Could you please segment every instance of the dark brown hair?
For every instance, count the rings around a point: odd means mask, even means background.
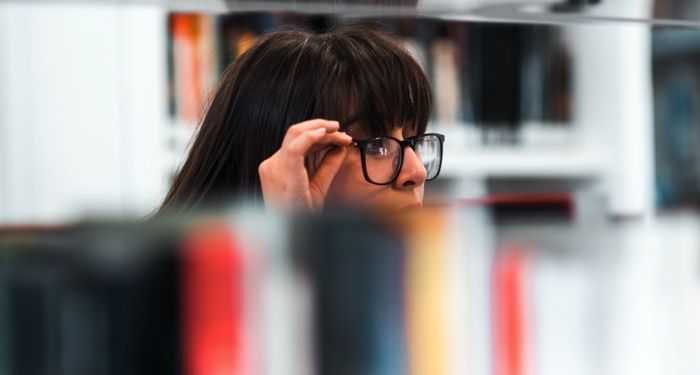
[[[288,128],[296,123],[315,118],[340,121],[341,128],[355,121],[370,135],[383,135],[398,127],[411,126],[418,133],[424,133],[432,106],[431,91],[427,78],[418,64],[392,35],[382,32],[377,24],[365,22],[352,22],[323,33],[297,29],[289,29],[266,34],[226,69],[201,124],[195,140],[161,207],[161,211],[189,212],[222,199],[261,199],[261,190],[258,172],[259,164],[278,150]]]

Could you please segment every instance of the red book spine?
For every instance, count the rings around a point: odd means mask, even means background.
[[[245,374],[245,340],[243,300],[244,288],[243,270],[244,266],[243,253],[236,243],[229,227],[225,225],[215,225],[198,229],[186,239],[182,257],[183,325],[183,336],[185,361],[184,366],[186,375]]]
[[[499,375],[522,375],[526,373],[525,364],[526,359],[525,336],[525,306],[524,285],[525,267],[527,258],[525,253],[520,249],[512,250],[508,249],[499,253],[494,264],[493,278],[494,336],[494,374]]]

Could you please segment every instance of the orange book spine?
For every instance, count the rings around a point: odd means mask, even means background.
[[[187,14],[176,14],[171,16],[172,22],[173,44],[175,59],[176,101],[181,119],[191,125],[197,121],[202,105],[201,61],[199,44],[200,22],[197,15]]]
[[[406,305],[408,372],[412,374],[443,374],[448,373],[448,362],[447,345],[449,335],[446,324],[446,300],[447,292],[445,283],[444,270],[446,259],[443,228],[444,224],[441,211],[425,211],[430,219],[425,221],[419,221],[417,216],[413,219],[408,241],[409,245],[406,260]]]

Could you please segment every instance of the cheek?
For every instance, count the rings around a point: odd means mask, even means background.
[[[370,199],[375,195],[377,189],[382,187],[367,183],[363,174],[359,155],[349,155],[343,163],[331,184],[326,197],[326,202],[339,203],[370,203]]]

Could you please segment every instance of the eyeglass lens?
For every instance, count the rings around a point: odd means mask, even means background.
[[[365,161],[367,174],[370,180],[376,183],[382,184],[389,183],[396,176],[401,160],[401,146],[396,140],[389,138],[378,138],[368,143],[365,148]]]
[[[365,164],[368,177],[373,183],[384,184],[391,182],[397,176],[400,171],[402,154],[401,145],[399,142],[391,138],[378,138],[366,144],[365,149]],[[416,139],[414,150],[425,168],[428,180],[435,178],[439,172],[441,160],[441,144],[440,140],[437,136],[429,135],[425,135]]]
[[[441,160],[441,142],[437,136],[428,135],[418,139],[415,144],[415,152],[425,167],[427,175],[426,179],[429,180],[435,178],[439,172]]]

